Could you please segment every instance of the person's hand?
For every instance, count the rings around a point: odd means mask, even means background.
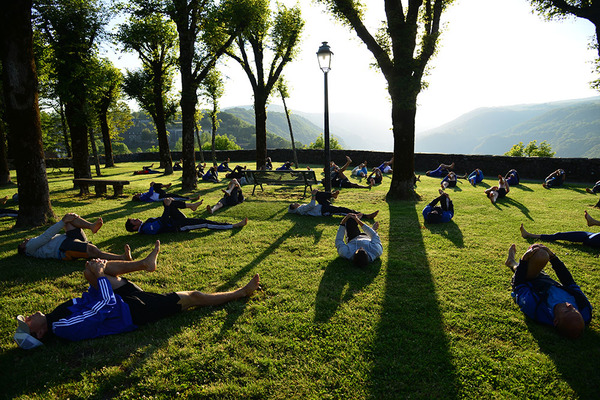
[[[542,244],[536,244],[536,249],[541,249],[545,250],[548,254],[550,258],[553,258],[557,256],[546,246]]]
[[[315,189],[311,191],[311,193],[314,197],[318,192],[318,191],[319,190]]]
[[[62,219],[63,222],[65,223],[69,223],[80,217],[77,214],[73,213],[67,213]]]
[[[168,206],[171,205],[171,204],[173,200],[173,198],[172,198],[168,197],[170,198],[165,198],[163,201],[164,205]]]

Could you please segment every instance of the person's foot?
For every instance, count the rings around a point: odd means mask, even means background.
[[[98,218],[94,224],[92,225],[91,230],[92,233],[96,233],[102,226],[103,225],[103,221],[102,218]]]
[[[146,267],[146,271],[151,272],[152,272],[156,269],[157,263],[157,259],[160,249],[160,242],[158,239],[155,243],[155,247],[152,251],[143,261],[144,266]]]
[[[597,224],[593,223],[596,221],[587,213],[587,210],[584,211],[584,216],[586,220],[588,226],[592,226]]]
[[[593,192],[590,188],[586,188],[586,192],[592,194],[593,194]]]
[[[376,211],[370,214],[365,214],[364,217],[370,219],[374,219],[378,214],[379,210]]]
[[[132,261],[133,259],[131,253],[131,249],[129,245],[127,244],[125,244],[124,249],[124,253],[123,257],[125,261]]]
[[[338,196],[340,192],[339,190],[335,190],[332,194],[332,196],[331,197],[335,199],[337,199]]]
[[[376,223],[375,221],[372,227],[372,229],[376,231],[378,230],[379,226],[380,225],[378,221]]]
[[[520,228],[521,236],[524,238],[533,238],[533,235],[526,231],[523,224],[521,224]]]
[[[213,214],[212,207],[209,205],[207,205],[207,213],[208,211],[211,215]]]
[[[188,207],[189,208],[193,211],[196,211],[199,206],[203,203],[203,200],[201,200],[198,202],[189,204]]]
[[[245,297],[252,295],[254,291],[256,291],[260,286],[260,278],[258,273],[242,288]]]
[[[515,268],[518,264],[516,261],[516,246],[517,245],[513,244],[509,247],[507,259],[504,264],[509,267],[513,272]]]
[[[348,156],[346,156],[346,158],[347,162],[352,163],[352,161],[350,157]]]
[[[239,222],[233,225],[234,228],[240,228],[248,224],[248,219],[247,217],[245,218]]]
[[[442,189],[438,189],[439,194],[442,195],[444,194],[443,187]]]
[[[0,199],[0,205],[4,205],[8,200],[8,196],[4,196],[6,197]]]
[[[453,169],[455,165],[455,162],[453,162],[449,165],[449,169]]]

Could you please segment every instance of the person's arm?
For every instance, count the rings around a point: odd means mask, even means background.
[[[362,226],[359,222],[364,232],[370,237],[371,241],[372,244],[381,246],[381,240],[378,234],[373,228],[366,224],[362,223]]]
[[[46,231],[40,235],[36,237],[29,240],[26,245],[26,253],[31,254],[41,247],[46,244],[57,234],[61,232],[65,225],[65,222],[62,220],[49,227]]]
[[[570,272],[566,267],[564,263],[555,255],[551,254],[550,262],[552,267],[556,274],[561,284],[565,286],[576,284]]]
[[[348,254],[350,251],[348,245],[344,242],[344,238],[346,233],[345,221],[346,222],[348,216],[346,215],[342,220],[338,229],[335,239],[335,245],[339,255],[345,258],[348,258]]]

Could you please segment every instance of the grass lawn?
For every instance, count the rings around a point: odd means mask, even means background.
[[[246,283],[255,273],[260,273],[263,289],[247,300],[185,312],[125,334],[72,343],[55,340],[33,351],[20,350],[12,341],[17,315],[50,310],[60,302],[79,295],[87,287],[82,275],[83,261],[64,262],[20,257],[15,248],[22,239],[40,234],[45,228],[22,231],[12,230],[13,220],[0,219],[0,392],[4,398],[141,398],[318,399],[585,398],[598,398],[600,391],[600,325],[597,313],[581,339],[573,341],[560,337],[552,329],[527,320],[511,299],[510,272],[504,263],[509,245],[515,242],[520,256],[533,241],[520,238],[519,229],[521,222],[532,233],[553,233],[557,231],[588,230],[583,215],[584,209],[600,220],[600,210],[592,208],[598,199],[576,184],[546,191],[539,182],[525,181],[493,206],[482,192],[495,182],[489,178],[476,188],[463,181],[448,191],[454,201],[456,214],[452,223],[425,227],[420,210],[437,195],[440,179],[423,176],[417,190],[422,202],[385,202],[391,177],[372,190],[343,189],[336,203],[370,213],[379,208],[380,233],[384,247],[383,257],[363,270],[338,257],[333,242],[341,217],[321,218],[287,215],[286,205],[302,198],[303,188],[268,186],[251,196],[252,186],[245,187],[246,202],[218,211],[211,220],[237,222],[247,215],[250,223],[242,229],[223,231],[204,230],[158,236],[162,243],[158,269],[152,273],[135,272],[128,277],[146,290],[162,292],[195,289],[210,292],[234,289]],[[181,193],[181,171],[165,178],[159,175],[131,176],[143,163],[126,163],[102,171],[106,176],[131,180],[123,198],[77,197],[68,172],[49,173],[52,205],[57,217],[71,210],[92,221],[101,216],[106,223],[98,233],[87,235],[99,248],[121,254],[124,243],[130,244],[136,259],[148,253],[157,237],[129,234],[123,227],[127,216],[156,217],[163,211],[161,205],[130,202],[132,193],[146,190],[150,181],[173,182],[172,192]],[[599,250],[559,241],[548,245],[566,264],[594,307],[600,307],[600,271]],[[217,202],[225,185],[200,182],[197,191],[208,205]],[[17,186],[0,189],[0,197],[14,194]],[[207,217],[203,206],[193,215]]]

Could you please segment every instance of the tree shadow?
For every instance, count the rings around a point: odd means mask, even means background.
[[[507,207],[511,206],[515,207],[521,211],[525,217],[532,221],[533,221],[533,218],[531,217],[529,209],[522,203],[510,197],[506,197],[499,199],[495,204],[496,207],[500,209],[500,206]]]
[[[372,350],[373,364],[369,386],[372,398],[380,399],[389,398],[437,398],[452,399],[458,397],[458,384],[438,303],[436,292],[425,249],[415,202],[388,202],[390,213],[388,256],[383,270],[385,282],[380,314],[380,321],[375,333]]]
[[[359,292],[369,285],[378,274],[381,268],[381,260],[379,259],[369,265],[364,269],[360,269],[353,265],[351,261],[338,257],[329,263],[323,275],[316,294],[314,322],[328,322],[342,304],[351,300],[354,296],[354,294]]]
[[[576,398],[587,399],[597,398],[600,391],[600,381],[597,362],[590,362],[590,360],[600,360],[600,334],[588,328],[584,333],[582,337],[576,340],[572,340],[559,336],[555,329],[537,323],[527,317],[526,322],[531,333],[538,344],[540,350],[551,358],[559,374],[569,385],[572,390],[577,394]]]
[[[453,221],[447,223],[433,224],[423,224],[432,234],[436,234],[440,235],[453,243],[455,247],[460,248],[464,247],[463,235],[460,227]]]

